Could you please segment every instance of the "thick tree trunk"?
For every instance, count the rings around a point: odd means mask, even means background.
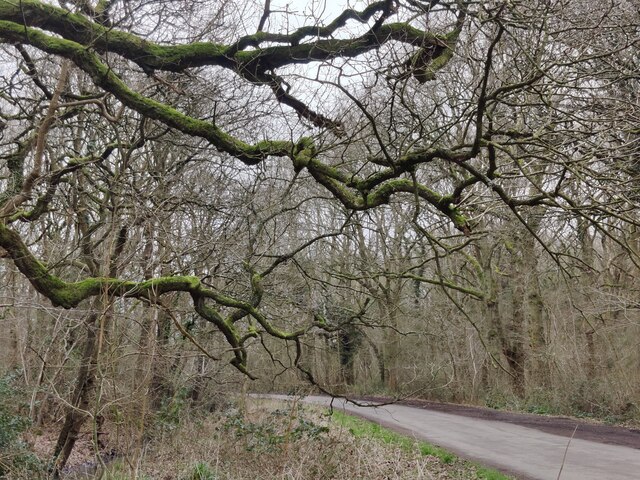
[[[391,392],[397,392],[400,382],[399,376],[400,370],[400,336],[398,332],[398,325],[397,316],[391,310],[393,306],[383,308],[384,312],[385,323],[390,328],[387,328],[385,334],[384,357],[386,387]]]
[[[506,347],[503,351],[508,363],[512,377],[512,386],[514,394],[519,398],[524,398],[526,393],[525,384],[525,373],[526,353],[518,344],[512,349]]]
[[[512,386],[514,394],[519,398],[524,398],[526,394],[526,381],[525,377],[528,358],[528,354],[524,340],[526,334],[525,326],[526,318],[525,318],[527,295],[527,280],[521,269],[523,264],[515,266],[514,280],[510,286],[511,304],[511,314],[506,327],[506,335],[503,339],[503,344],[502,349],[510,370],[512,381]]]
[[[376,344],[369,336],[365,334],[364,338],[370,346],[377,363],[378,369],[378,373],[380,385],[385,385],[386,381],[386,374],[385,369],[384,356]]]
[[[171,319],[165,312],[159,311],[156,317],[156,323],[157,333],[155,341],[157,342],[156,349],[156,353],[152,367],[152,375],[150,384],[151,406],[153,410],[159,409],[167,398],[173,397],[174,393],[174,389],[169,379],[169,373],[177,368],[176,364],[169,366],[165,357],[169,341],[171,330]]]
[[[2,318],[9,319],[9,334],[10,344],[7,358],[6,359],[6,367],[8,371],[14,370],[20,365],[19,336],[17,328],[18,322],[16,321],[15,308],[15,300],[17,296],[16,281],[16,272],[12,265],[11,267],[7,267],[9,271],[7,276],[8,280],[10,295],[10,305],[4,307]]]
[[[545,334],[545,315],[544,304],[539,291],[539,285],[537,279],[533,279],[534,284],[530,286],[528,299],[529,307],[529,337],[531,350],[530,359],[530,375],[533,383],[543,388],[548,388],[550,384],[549,372],[547,358],[547,348]]]
[[[354,360],[358,349],[359,343],[358,332],[353,329],[345,329],[339,331],[338,337],[339,341],[339,354],[342,379],[345,385],[350,386],[354,385],[355,381]]]
[[[81,428],[88,414],[87,410],[92,392],[95,384],[95,380],[98,352],[98,343],[99,317],[98,313],[91,313],[86,322],[86,339],[80,367],[76,379],[74,392],[71,403],[67,410],[64,423],[59,435],[53,454],[54,462],[54,475],[57,477],[66,464],[74,447]]]

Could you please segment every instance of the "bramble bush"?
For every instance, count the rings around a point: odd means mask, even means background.
[[[21,434],[30,426],[30,420],[22,414],[22,396],[16,385],[17,371],[0,377],[0,478],[15,478],[19,473],[42,471],[42,465],[35,455],[30,451],[25,443],[21,438]]]

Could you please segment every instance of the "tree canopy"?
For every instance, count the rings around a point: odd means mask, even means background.
[[[301,6],[216,1],[68,0],[55,4],[37,0],[0,0],[0,35],[2,46],[0,242],[4,255],[52,305],[72,309],[90,298],[131,298],[173,309],[163,298],[176,291],[190,295],[193,311],[225,336],[232,364],[247,374],[247,345],[266,336],[296,343],[295,364],[302,369],[303,340],[308,331],[336,328],[313,299],[328,298],[333,284],[311,268],[314,259],[336,254],[322,247],[359,222],[358,214],[396,208],[408,226],[403,241],[417,243],[416,234],[442,255],[468,249],[492,227],[515,220],[522,238],[531,237],[555,263],[565,267],[577,259],[561,242],[573,229],[608,238],[635,262],[638,250],[627,234],[637,226],[639,130],[639,12],[632,1],[488,1],[388,0],[360,3],[331,15],[318,3]],[[369,277],[398,276],[487,301],[490,290],[435,269],[433,275],[420,271],[426,257],[410,260],[404,272],[377,272]],[[265,304],[272,305],[284,297],[289,307],[277,311]],[[360,232],[361,249],[372,238]],[[344,271],[341,278],[357,278],[357,273]]]

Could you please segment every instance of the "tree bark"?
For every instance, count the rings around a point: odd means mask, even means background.
[[[85,323],[86,329],[86,335],[85,344],[81,360],[81,364],[76,378],[74,392],[66,414],[64,423],[57,440],[53,453],[54,462],[53,473],[57,477],[66,464],[74,447],[81,428],[89,414],[88,409],[91,394],[95,385],[98,352],[99,326],[100,315],[95,311],[88,316]],[[95,309],[99,305],[93,305]]]

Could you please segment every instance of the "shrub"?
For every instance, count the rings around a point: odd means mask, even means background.
[[[22,401],[20,393],[15,386],[15,381],[17,377],[17,372],[0,377],[0,478],[15,478],[21,473],[42,471],[42,466],[37,458],[30,452],[20,436],[30,425],[29,419],[21,414]]]
[[[183,480],[216,480],[216,476],[207,463],[203,462],[197,462],[192,468],[189,473]]]
[[[245,438],[247,451],[268,452],[278,450],[280,446],[292,440],[298,440],[304,438],[315,439],[328,432],[328,427],[317,424],[305,418],[300,414],[291,420],[292,412],[281,410],[274,410],[263,422],[255,423],[246,421],[241,414],[236,414],[228,418],[223,428],[234,433],[237,438]]]

